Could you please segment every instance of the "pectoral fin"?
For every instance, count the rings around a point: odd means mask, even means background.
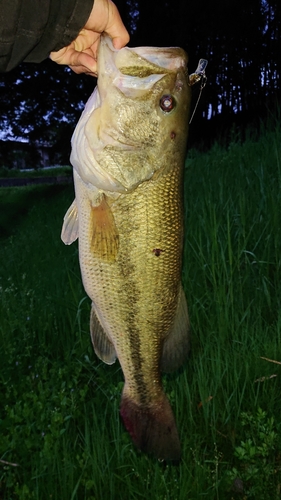
[[[91,208],[92,226],[92,231],[91,248],[94,255],[101,260],[109,262],[115,261],[118,252],[119,242],[119,237],[113,214],[110,207],[107,202],[104,195],[101,202],[98,206]]]
[[[110,365],[114,363],[117,357],[115,349],[113,344],[104,331],[96,314],[94,308],[93,303],[92,305],[90,319],[90,329],[91,337],[94,349],[97,356],[105,363]]]
[[[78,222],[78,211],[76,201],[75,199],[67,211],[65,215],[61,234],[61,238],[64,243],[64,244],[69,245],[73,243],[78,237],[78,231],[79,227]]]
[[[190,349],[189,319],[186,298],[181,284],[180,286],[178,304],[174,322],[167,337],[165,338],[163,346],[161,362],[161,370],[165,372],[171,372],[177,370],[187,359]]]

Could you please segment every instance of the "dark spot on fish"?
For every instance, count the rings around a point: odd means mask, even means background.
[[[174,109],[175,105],[175,101],[172,95],[171,95],[166,94],[162,96],[160,100],[160,107],[165,113],[169,113],[170,112]]]
[[[173,130],[170,135],[170,136],[172,140],[175,139],[176,135],[176,134]]]
[[[158,256],[162,255],[160,254],[166,250],[158,249],[160,248],[156,248],[151,251],[156,255],[154,256],[160,257]]]

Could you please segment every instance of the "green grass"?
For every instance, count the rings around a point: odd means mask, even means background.
[[[55,167],[51,168],[42,168],[34,169],[20,170],[13,168],[0,167],[0,178],[18,178],[41,177],[47,177],[52,176],[67,175],[71,176],[72,172],[72,168],[66,165],[66,166]]]
[[[280,391],[281,365],[260,358],[263,357],[281,362],[281,223],[281,130],[277,124],[255,141],[233,141],[224,149],[216,144],[208,153],[188,152],[185,180],[186,232],[184,252],[183,281],[188,300],[192,329],[192,353],[189,363],[178,373],[164,377],[163,382],[175,413],[182,445],[183,462],[177,467],[161,463],[137,451],[119,419],[118,411],[123,379],[119,365],[106,366],[98,361],[92,349],[88,328],[90,304],[81,284],[77,245],[65,247],[60,239],[62,219],[73,198],[73,189],[69,186],[6,188],[0,190],[0,257],[0,500],[54,499],[65,500],[121,500],[274,499],[281,498],[281,408]]]

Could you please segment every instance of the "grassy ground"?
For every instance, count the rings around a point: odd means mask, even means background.
[[[0,178],[17,178],[40,177],[47,176],[70,175],[71,177],[72,172],[72,168],[69,166],[62,166],[58,167],[48,168],[29,169],[26,170],[10,169],[4,167],[0,167]]]
[[[164,377],[163,381],[177,420],[182,446],[182,463],[176,467],[162,463],[137,452],[119,419],[118,412],[123,380],[119,365],[105,366],[97,360],[91,346],[88,329],[90,303],[81,284],[76,244],[66,248],[60,240],[61,221],[73,197],[72,186],[9,188],[0,191],[0,499],[76,500],[123,500],[276,499],[281,497],[281,401],[280,397],[281,361],[281,222],[281,131],[277,125],[255,142],[249,139],[242,145],[233,140],[225,150],[217,146],[204,155],[191,150],[186,164],[185,189],[186,217],[183,280],[188,300],[192,327],[192,354],[189,362],[179,373]]]

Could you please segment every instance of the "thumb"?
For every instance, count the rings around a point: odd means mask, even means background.
[[[104,32],[112,38],[113,44],[116,49],[120,49],[126,45],[130,41],[130,37],[128,32],[124,25],[118,10],[114,3],[110,2],[109,6],[110,6],[109,10],[108,21],[106,26]]]

